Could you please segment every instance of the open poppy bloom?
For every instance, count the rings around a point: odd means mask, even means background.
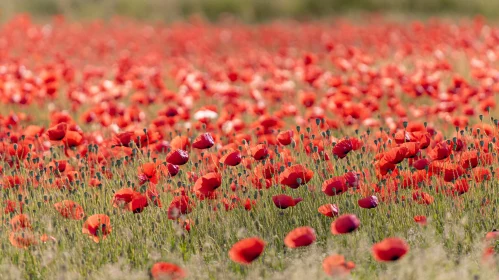
[[[292,207],[296,205],[304,199],[300,198],[294,198],[290,196],[282,194],[281,195],[277,195],[272,197],[273,203],[274,201],[275,206],[281,209],[285,209],[289,207]]]
[[[232,247],[229,252],[229,256],[232,261],[242,264],[249,264],[259,257],[263,252],[265,246],[265,242],[257,237],[252,237],[254,238],[249,238],[243,239],[235,243]]]
[[[221,184],[221,182],[222,178],[220,174],[215,172],[213,172],[205,175],[197,179],[196,182],[194,186],[194,191],[199,194],[201,195],[208,196],[218,188]]]
[[[82,229],[82,233],[88,235],[94,242],[99,243],[102,237],[102,240],[106,239],[109,234],[111,233],[112,229],[110,222],[110,218],[104,214],[96,214],[87,218],[84,224]]]
[[[313,171],[310,170],[301,165],[293,165],[293,166],[286,168],[279,176],[280,183],[294,189],[298,188],[301,185],[305,184],[310,181],[314,174]]]
[[[325,258],[322,264],[324,272],[328,275],[331,276],[343,276],[350,273],[350,272],[354,267],[355,269],[355,264],[350,261],[348,263],[343,255],[334,254],[336,255],[331,255]]]
[[[119,189],[114,195],[113,200],[113,206],[119,208],[125,209],[130,211],[134,213],[139,213],[143,211],[145,207],[149,205],[147,196],[138,192],[137,192],[130,188]]]
[[[383,262],[387,262],[399,260],[401,258],[409,251],[409,247],[405,241],[399,238],[387,238],[382,241],[373,245],[372,249],[372,253],[374,257],[377,261]]]
[[[27,215],[23,214],[20,214],[13,216],[10,221],[11,229],[13,232],[25,230],[31,230],[31,224]]]
[[[261,160],[266,158],[269,154],[267,147],[263,144],[258,144],[250,149],[250,153],[252,157],[256,160]]]
[[[63,122],[64,123],[60,123],[55,126],[48,129],[46,133],[51,141],[59,141],[65,138],[67,130],[68,130],[68,126],[67,124]]]
[[[339,212],[337,205],[333,204],[324,204],[318,208],[318,212],[328,217],[333,217],[338,216]]]
[[[77,203],[73,201],[69,200],[64,200],[62,201],[54,204],[55,209],[65,218],[76,220],[81,220],[85,216],[83,208]]]
[[[157,262],[151,267],[150,274],[153,280],[161,280],[165,279],[172,280],[179,280],[183,279],[187,277],[187,273],[180,267],[179,266],[172,263],[164,262]]]
[[[356,230],[360,226],[360,222],[358,218],[353,214],[344,214],[337,218],[331,225],[331,230],[332,234],[336,235],[341,234],[345,234],[350,233]]]
[[[347,191],[348,189],[345,178],[344,176],[337,176],[332,178],[325,181],[324,182],[322,186],[322,190],[326,195],[331,196],[339,195]]]
[[[414,221],[422,226],[425,226],[427,224],[427,220],[426,216],[422,215],[417,215],[419,216],[414,216]]]
[[[38,243],[33,233],[29,230],[17,230],[19,231],[14,231],[9,234],[9,240],[11,244],[15,247],[23,249],[25,249],[29,247]]]
[[[285,245],[290,248],[295,248],[299,247],[308,246],[315,242],[316,238],[315,230],[313,228],[306,226],[302,227],[299,227],[294,229],[288,233],[284,240]]]
[[[180,217],[180,215],[184,215],[190,213],[192,210],[194,204],[190,199],[189,197],[185,195],[181,195],[174,198],[168,208],[168,219],[174,220]]]
[[[280,144],[284,146],[290,145],[293,139],[294,133],[292,130],[286,130],[288,131],[283,131],[278,134],[277,139]]]
[[[155,164],[151,162],[152,163],[146,163],[142,165],[138,168],[139,178],[139,179],[142,185],[143,184],[148,181],[154,184],[158,184],[158,178],[157,174],[156,165]]]

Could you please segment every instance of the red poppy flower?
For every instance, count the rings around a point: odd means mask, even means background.
[[[378,198],[375,196],[368,196],[370,197],[363,198],[358,200],[358,205],[362,208],[370,209],[373,208],[377,207],[378,203]]]
[[[145,163],[138,168],[139,176],[140,183],[143,184],[148,181],[154,184],[158,184],[158,178],[155,163]]]
[[[494,229],[495,230],[491,230],[493,231],[487,233],[485,237],[487,241],[488,240],[499,240],[499,231],[498,231]]]
[[[445,141],[441,141],[443,142],[438,143],[432,150],[428,152],[428,156],[433,160],[441,160],[446,158],[450,155],[452,151],[452,147],[448,145],[447,144]]]
[[[337,157],[341,159],[347,156],[348,153],[353,150],[353,146],[351,140],[349,139],[345,139],[343,140],[342,140],[337,143],[336,144],[333,149],[333,154],[337,156]]]
[[[347,191],[348,189],[345,178],[344,176],[337,176],[332,178],[325,181],[324,182],[322,186],[322,190],[326,195],[331,196],[339,195]]]
[[[360,226],[360,222],[358,218],[353,214],[344,214],[337,218],[331,225],[331,230],[332,234],[336,235],[341,234],[345,234],[350,233],[356,230]]]
[[[299,227],[294,229],[288,233],[284,240],[285,245],[290,248],[295,248],[299,247],[308,246],[312,244],[316,239],[316,235],[314,229],[310,227],[306,226],[302,227]]]
[[[73,131],[67,131],[64,139],[63,140],[64,144],[68,147],[76,147],[80,145],[83,141],[83,137],[79,132]]]
[[[31,228],[31,224],[27,215],[23,214],[20,214],[13,216],[10,221],[11,229],[13,232],[17,231],[26,230],[30,230]]]
[[[277,139],[280,144],[284,146],[290,145],[293,139],[294,133],[292,130],[286,130],[288,131],[283,131],[278,134]]]
[[[177,149],[172,151],[167,155],[166,160],[169,163],[176,165],[183,165],[187,163],[189,159],[189,157],[188,153],[184,150]]]
[[[18,248],[25,249],[31,246],[32,245],[36,245],[37,241],[34,235],[31,231],[27,230],[22,230],[18,231],[10,232],[9,236],[9,240],[10,242],[13,246]]]
[[[69,200],[64,200],[62,201],[54,204],[55,209],[64,217],[70,219],[77,220],[81,220],[85,216],[83,208],[77,203],[73,201]]]
[[[180,215],[184,215],[187,214],[191,212],[194,204],[190,199],[189,197],[185,195],[181,195],[174,198],[170,204],[168,208],[168,218],[172,220],[173,220],[177,219]]]
[[[203,133],[196,138],[192,144],[192,148],[193,147],[197,149],[206,149],[211,148],[214,144],[215,143],[213,137],[210,133]]]
[[[109,234],[111,233],[112,229],[110,222],[110,218],[104,214],[96,214],[87,218],[84,224],[82,229],[82,233],[88,235],[94,242],[99,243],[100,239],[106,239]]]
[[[243,239],[239,241],[233,245],[229,252],[229,256],[232,261],[242,264],[249,264],[259,257],[263,253],[265,246],[265,242],[257,237],[252,237],[254,238],[249,238]]]
[[[163,262],[156,262],[151,268],[150,273],[151,277],[155,280],[167,279],[174,280],[179,280],[183,279],[187,277],[187,273],[180,267],[177,265],[171,263]]]
[[[296,205],[304,199],[300,198],[294,198],[290,196],[282,194],[281,195],[277,195],[272,197],[273,203],[274,201],[275,206],[281,209],[285,209],[289,207],[292,207]]]
[[[46,133],[51,141],[59,141],[63,139],[66,135],[67,129],[68,131],[68,127],[67,123],[63,123],[60,123],[55,126],[48,129]]]
[[[387,238],[382,241],[373,245],[372,249],[372,253],[374,257],[377,261],[384,262],[395,261],[400,259],[409,251],[409,247],[405,241],[399,238]]]
[[[324,272],[330,276],[343,276],[349,274],[352,269],[355,268],[355,264],[352,261],[346,262],[344,255],[338,255],[334,254],[336,255],[331,255],[325,258],[322,264]]]
[[[229,152],[223,156],[220,160],[220,162],[226,165],[232,166],[236,166],[240,164],[242,160],[242,158],[241,153],[237,150],[232,150],[234,151]]]
[[[422,215],[417,215],[419,216],[414,216],[414,221],[419,224],[423,226],[425,226],[427,224],[427,220],[426,216]]]
[[[261,160],[266,158],[269,154],[269,152],[265,144],[258,144],[250,149],[250,153],[252,157],[256,160]]]
[[[222,179],[220,174],[215,172],[213,172],[205,175],[197,179],[195,184],[194,187],[194,191],[199,194],[204,196],[208,196],[213,192],[221,185]]]
[[[285,169],[279,176],[280,183],[294,189],[298,188],[301,185],[305,184],[310,181],[314,174],[313,171],[310,170],[301,165],[294,165]]]
[[[333,204],[324,204],[318,208],[318,212],[328,217],[333,217],[338,216],[339,212],[337,205]]]

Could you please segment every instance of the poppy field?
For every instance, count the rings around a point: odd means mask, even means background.
[[[212,24],[195,17],[178,23],[139,22],[124,18],[74,22],[59,16],[41,24],[21,14],[0,26],[0,186],[1,227],[0,275],[2,279],[468,279],[496,279],[499,275],[499,212],[499,128],[497,98],[499,91],[499,26],[480,17],[465,19],[389,20],[375,15],[358,20],[338,18],[313,22],[277,21],[251,25],[228,20]]]

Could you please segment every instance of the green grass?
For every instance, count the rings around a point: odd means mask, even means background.
[[[407,15],[440,15],[444,14],[473,16],[479,14],[495,18],[499,9],[499,2],[484,0],[467,1],[463,0],[317,0],[277,0],[273,1],[257,0],[242,1],[238,0],[107,0],[100,1],[89,0],[4,0],[0,5],[4,19],[16,13],[27,12],[38,18],[42,18],[56,14],[63,14],[74,19],[97,18],[109,18],[115,15],[126,16],[144,20],[159,20],[170,21],[185,18],[195,14],[201,15],[211,20],[215,20],[228,15],[247,21],[258,21],[279,18],[315,19],[319,17],[342,15],[346,13],[357,12],[401,13]]]

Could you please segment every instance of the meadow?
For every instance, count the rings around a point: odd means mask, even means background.
[[[278,20],[251,25],[228,18],[213,24],[198,17],[175,23],[137,21],[120,17],[103,20],[73,21],[59,15],[41,23],[26,15],[17,15],[0,26],[0,170],[1,177],[0,274],[2,279],[447,279],[498,279],[499,219],[498,121],[497,96],[499,89],[499,28],[482,17],[396,21],[373,14],[359,19],[335,18],[312,21]]]

